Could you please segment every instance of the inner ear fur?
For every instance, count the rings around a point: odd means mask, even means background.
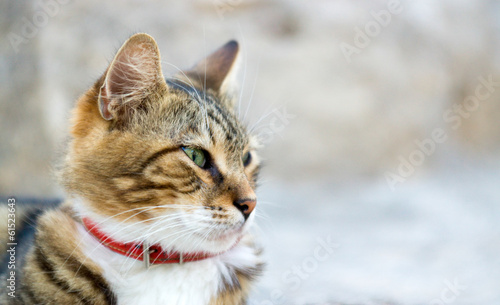
[[[149,95],[153,94],[155,91],[167,88],[161,68],[161,64],[160,53],[157,44],[153,38],[146,34],[140,33],[132,36],[125,42],[119,50],[105,73],[104,81],[99,91],[99,110],[102,117],[106,120],[124,120],[127,115],[142,104]]]

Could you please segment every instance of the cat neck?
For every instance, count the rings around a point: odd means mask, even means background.
[[[110,222],[115,218],[107,218],[93,213],[85,209],[84,199],[75,198],[71,203],[77,230],[80,250],[89,262],[90,260],[101,269],[102,276],[109,284],[118,300],[118,304],[148,305],[157,304],[159,299],[164,304],[188,304],[192,305],[221,304],[233,304],[222,299],[232,294],[247,295],[250,282],[261,273],[263,266],[260,248],[255,245],[252,236],[247,233],[243,233],[239,242],[232,248],[215,256],[201,260],[182,264],[156,264],[146,268],[143,262],[115,252],[101,243],[92,235],[88,231],[78,219],[89,217],[99,224],[99,228],[119,241],[123,242],[134,240],[134,232],[144,232],[148,230],[137,226],[146,224],[127,224],[118,221]],[[188,248],[188,252],[192,252],[192,248]],[[163,243],[162,248],[167,249]]]
[[[222,253],[216,253],[194,252],[189,253],[173,251],[168,251],[164,249],[159,245],[150,245],[146,242],[130,242],[126,243],[115,240],[112,236],[105,233],[99,229],[99,225],[89,218],[85,217],[82,219],[82,223],[87,232],[95,238],[100,243],[114,252],[125,256],[132,259],[138,260],[143,262],[146,268],[156,264],[180,264],[198,261],[214,257]],[[239,240],[237,241],[232,248],[238,244]]]
[[[162,264],[152,265],[147,269],[141,261],[130,258],[115,252],[104,246],[94,237],[89,233],[81,223],[77,223],[81,248],[85,256],[99,266],[102,270],[102,275],[110,285],[118,300],[118,304],[127,304],[142,305],[157,304],[159,299],[165,304],[185,304],[196,305],[209,304],[215,299],[219,299],[221,291],[239,291],[234,287],[240,287],[246,283],[245,277],[252,275],[244,272],[258,272],[262,265],[259,251],[255,247],[250,235],[245,235],[235,247],[219,255],[193,262],[182,264]]]

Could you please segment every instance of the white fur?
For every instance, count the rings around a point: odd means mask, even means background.
[[[232,282],[234,268],[242,269],[255,267],[260,261],[253,248],[249,246],[245,237],[235,246],[227,251],[214,257],[199,261],[180,264],[164,264],[152,265],[148,270],[142,261],[135,260],[114,252],[104,246],[88,233],[82,225],[78,224],[82,249],[89,259],[95,262],[102,268],[104,277],[110,285],[118,300],[119,305],[183,304],[188,305],[206,305],[223,287],[223,282]],[[134,231],[144,235],[146,224],[135,224],[123,232],[117,232],[115,225],[115,234],[109,231],[105,232],[122,242],[136,234],[130,233],[135,230],[140,230],[142,225],[142,231]],[[174,243],[176,249],[184,247],[193,251],[192,245],[196,243],[188,242]],[[77,210],[81,213],[87,212],[82,204],[76,203]],[[108,229],[111,220],[105,221],[101,220],[106,226],[99,225]],[[230,245],[235,243],[229,238],[225,243]],[[125,227],[125,223],[120,226]]]

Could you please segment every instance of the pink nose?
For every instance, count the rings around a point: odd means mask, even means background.
[[[254,199],[241,199],[243,200],[238,200],[233,203],[235,207],[239,209],[242,212],[245,219],[246,220],[255,208],[256,204],[256,200]]]

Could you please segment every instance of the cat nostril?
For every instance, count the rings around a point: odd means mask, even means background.
[[[256,200],[246,199],[241,199],[243,200],[238,200],[233,203],[235,207],[239,209],[242,213],[245,219],[246,220],[252,212],[254,209],[256,205]]]

